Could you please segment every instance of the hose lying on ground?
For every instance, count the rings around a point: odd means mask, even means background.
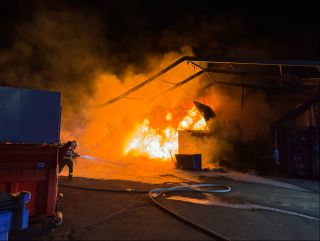
[[[218,240],[226,241],[230,239],[228,239],[217,233],[203,226],[184,217],[172,210],[166,207],[156,200],[156,197],[165,193],[179,191],[197,192],[208,193],[227,192],[231,191],[231,187],[215,184],[195,184],[191,185],[183,186],[179,186],[168,188],[160,188],[152,190],[148,193],[150,198],[153,202],[155,204],[160,208],[173,216],[183,222],[212,237]],[[202,189],[198,189],[203,187],[209,188],[212,187],[216,188],[220,187],[220,189],[209,190]]]
[[[79,186],[72,185],[63,183],[59,183],[59,186],[63,186],[77,189],[84,190],[94,191],[109,192],[126,193],[131,193],[144,194],[148,194],[149,192],[149,190],[143,190],[127,189],[107,189],[95,188]]]
[[[178,186],[170,188],[163,188],[151,190],[149,193],[149,197],[153,202],[155,204],[163,210],[187,224],[192,226],[193,227],[218,240],[225,241],[230,240],[225,237],[224,237],[213,231],[208,229],[205,227],[182,216],[170,209],[166,207],[156,200],[155,198],[162,194],[174,191],[184,191],[212,193],[220,193],[232,191],[230,187],[216,184],[194,184],[192,185],[182,186]],[[214,188],[220,187],[220,189],[209,190],[200,189],[198,189],[202,187],[207,187],[205,188],[216,187]]]
[[[197,192],[206,193],[222,193],[231,191],[231,187],[217,184],[196,184],[180,186],[177,186],[169,188],[162,188],[154,189],[150,191],[130,189],[104,189],[84,187],[62,183],[58,185],[73,188],[84,190],[98,191],[109,192],[127,193],[148,194],[152,202],[157,206],[179,220],[200,231],[218,240],[222,241],[226,241],[230,240],[211,230],[180,215],[174,211],[166,207],[156,200],[157,197],[165,193],[179,191]],[[199,189],[201,188],[216,188],[214,189]]]

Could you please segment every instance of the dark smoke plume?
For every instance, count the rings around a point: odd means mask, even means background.
[[[12,48],[0,50],[0,85],[27,88],[41,89],[61,91],[63,96],[63,110],[65,125],[75,125],[76,120],[81,120],[77,116],[83,114],[79,109],[93,93],[93,82],[91,81],[96,74],[103,69],[108,58],[107,54],[106,42],[101,30],[101,22],[93,16],[87,16],[83,14],[67,11],[51,11],[44,9],[37,12],[27,21],[16,26]]]

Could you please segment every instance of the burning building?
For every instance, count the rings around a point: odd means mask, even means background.
[[[167,89],[156,92],[152,91],[154,98],[161,96],[190,83],[195,79],[203,81],[198,85],[197,96],[201,101],[214,107],[215,112],[207,105],[196,102],[194,107],[187,107],[186,114],[177,114],[179,109],[172,110],[163,114],[162,121],[155,124],[150,118],[145,118],[135,126],[133,130],[126,135],[123,155],[143,156],[164,161],[171,161],[175,155],[188,155],[201,154],[202,159],[205,164],[217,165],[228,152],[238,152],[238,154],[229,155],[230,161],[236,163],[235,167],[240,166],[253,168],[260,165],[261,159],[271,155],[268,130],[269,126],[284,109],[289,108],[291,103],[287,101],[279,108],[271,102],[282,96],[278,94],[281,89],[296,102],[303,97],[305,92],[310,91],[316,93],[319,87],[314,81],[318,79],[318,75],[313,72],[319,63],[311,62],[283,61],[271,61],[240,59],[227,59],[218,60],[193,57],[182,57],[159,72],[120,95],[100,105],[102,107],[108,106],[125,98],[133,99],[133,94],[146,86],[153,84],[159,81],[172,86]],[[177,82],[177,78],[171,82],[161,79],[165,74],[183,63],[187,62],[194,70],[182,80]],[[220,98],[214,98],[211,91],[214,86],[220,86],[229,91],[220,92]],[[208,78],[198,78],[204,74],[208,74]],[[263,131],[263,145],[259,136]],[[231,90],[238,93],[232,97]],[[267,99],[269,95],[274,95],[273,99]],[[236,108],[236,101],[241,104]],[[216,118],[216,107],[219,113]],[[155,115],[159,116],[160,108]],[[153,109],[157,109],[156,103]],[[247,134],[243,136],[239,133]],[[261,99],[253,99],[257,97]]]
[[[213,111],[210,107],[200,103],[201,102],[194,101],[195,106],[189,109],[181,121],[174,127],[168,123],[168,125],[162,129],[156,128],[151,128],[149,119],[144,119],[143,122],[137,125],[133,133],[130,134],[124,149],[124,154],[139,155],[143,155],[151,159],[172,160],[172,162],[175,155],[178,167],[185,166],[180,162],[183,161],[191,155],[196,155],[198,164],[196,169],[201,169],[201,160],[208,164],[208,163],[212,162],[210,152],[208,149],[208,140],[211,136],[208,126],[208,123],[215,115]],[[172,121],[174,115],[171,113],[167,113],[165,119],[168,122]]]
[[[144,155],[150,158],[155,158],[165,160],[170,160],[176,153],[180,152],[180,147],[179,141],[182,134],[182,130],[191,130],[195,132],[202,132],[207,133],[207,127],[206,122],[204,118],[196,108],[197,107],[191,107],[187,112],[183,119],[174,127],[171,122],[174,115],[171,113],[167,113],[165,117],[165,121],[169,124],[163,128],[153,128],[149,120],[145,118],[140,124],[136,125],[135,130],[130,134],[129,134],[127,142],[124,149],[124,154],[140,155]],[[182,140],[181,146],[185,145]]]

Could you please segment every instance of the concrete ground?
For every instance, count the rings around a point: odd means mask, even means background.
[[[183,177],[179,176],[182,172],[159,176],[161,182],[156,184],[124,180],[107,180],[84,178],[75,178],[69,182],[65,177],[60,177],[59,183],[81,187],[100,189],[116,189],[123,190],[127,189],[146,190],[190,183],[189,178],[194,182],[209,183],[216,183],[229,186],[233,189],[229,193],[206,194],[201,193],[179,192],[171,193],[156,198],[160,203],[183,216],[231,240],[319,240],[319,190],[312,188],[306,188],[306,180],[299,187],[299,182],[286,179],[280,181],[250,176],[246,174],[219,174],[199,172],[187,173]],[[64,194],[64,221],[62,225],[55,228],[34,218],[30,220],[30,226],[28,230],[11,233],[10,239],[15,240],[214,240],[213,238],[176,219],[154,205],[146,194],[134,193],[106,192],[95,190],[86,190],[70,187],[60,186],[58,190]],[[310,186],[317,185],[318,181],[309,181]]]

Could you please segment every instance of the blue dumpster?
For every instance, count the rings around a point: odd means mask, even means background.
[[[8,239],[10,229],[16,229],[20,230],[28,228],[29,213],[26,207],[26,203],[30,200],[30,192],[22,192],[12,195],[2,192],[0,194],[0,241],[7,241]]]

